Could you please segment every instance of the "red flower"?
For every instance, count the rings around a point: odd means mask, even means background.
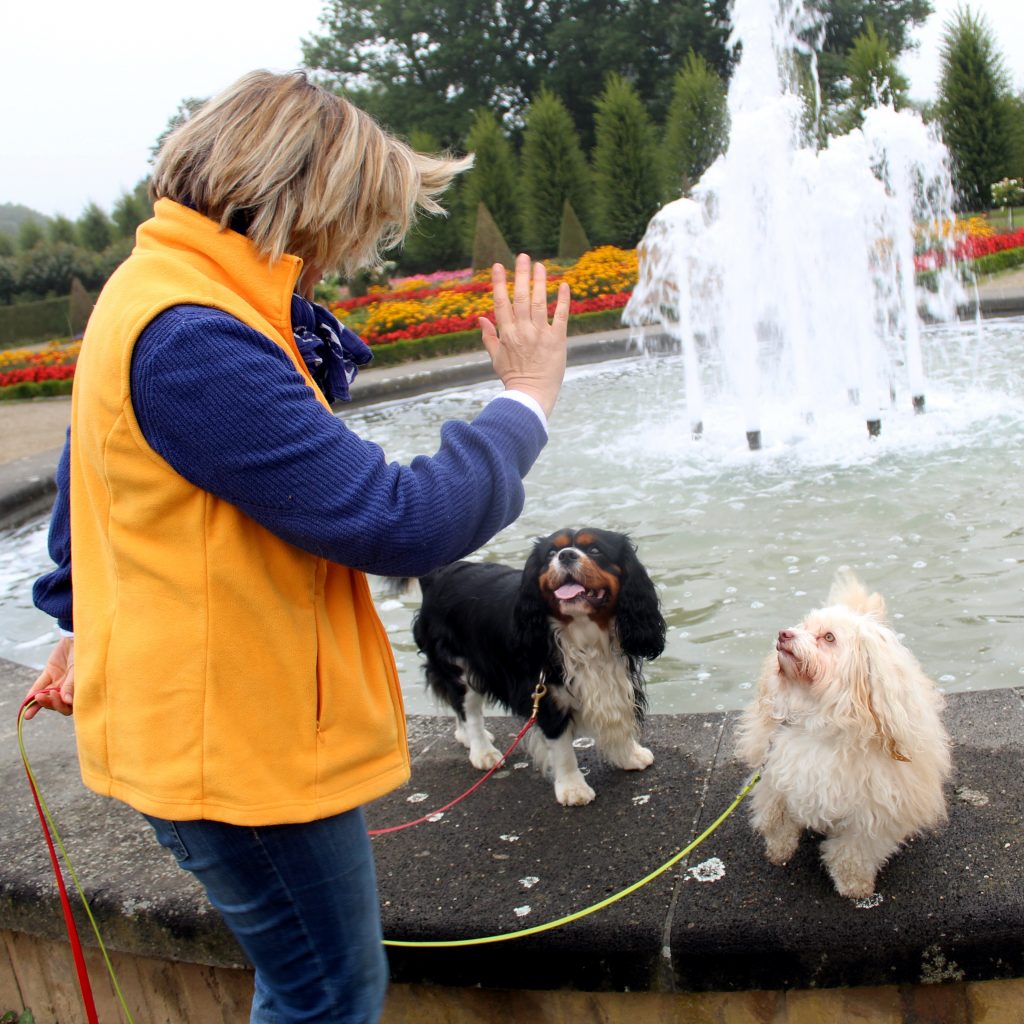
[[[38,382],[52,380],[62,380],[74,378],[75,366],[36,366],[0,372],[0,388],[24,382]]]

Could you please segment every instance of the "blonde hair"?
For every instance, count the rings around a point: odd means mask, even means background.
[[[431,156],[414,151],[353,104],[309,81],[303,71],[281,74],[255,70],[209,101],[167,137],[158,155],[150,187],[151,196],[190,205],[225,228],[241,222],[254,245],[273,262],[287,251],[323,270],[339,269],[347,273],[378,263],[382,252],[403,239],[419,212],[444,213],[438,199],[457,174],[472,165],[472,157]]]

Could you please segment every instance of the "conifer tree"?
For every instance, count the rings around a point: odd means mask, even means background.
[[[557,254],[559,259],[566,260],[576,260],[591,248],[591,244],[585,230],[567,197],[564,201],[560,228],[558,250]]]
[[[510,270],[514,265],[514,256],[499,227],[485,204],[481,201],[478,205],[476,214],[472,256],[472,266],[475,271],[500,263]]]
[[[864,32],[855,39],[846,60],[847,75],[849,82],[845,107],[838,119],[838,128],[844,132],[860,126],[864,118],[864,111],[875,105],[884,104],[900,110],[905,104],[909,82],[900,71],[886,39],[878,35],[872,23],[868,22]]]
[[[66,216],[57,213],[47,226],[47,234],[49,241],[54,243],[61,242],[76,244],[76,235],[74,223]]]
[[[993,33],[983,16],[973,14],[969,8],[960,8],[946,25],[940,59],[938,116],[953,162],[954,177],[960,209],[973,211],[987,209],[991,201],[990,185],[1008,174],[1011,154],[1010,91],[1002,55],[997,51]]]
[[[585,226],[590,223],[590,172],[571,118],[564,104],[555,94],[542,89],[527,110],[521,156],[521,171],[523,186],[524,239],[537,256],[547,256],[557,251],[563,203],[567,198]]]
[[[474,165],[465,178],[463,194],[465,209],[474,215],[468,219],[471,224],[475,222],[477,208],[481,202],[485,205],[502,233],[511,245],[518,247],[521,240],[521,220],[516,156],[496,117],[490,110],[484,109],[477,112],[466,140],[466,150],[474,154]]]
[[[70,333],[74,336],[83,332],[93,307],[93,301],[87,292],[78,276],[73,276],[70,287],[68,319],[69,318]]]
[[[95,203],[90,202],[76,224],[79,242],[84,248],[97,252],[101,252],[108,247],[113,239],[113,225],[105,212]]]
[[[673,198],[692,189],[715,158],[723,152],[727,143],[728,121],[725,84],[705,60],[691,50],[674,80],[672,97],[666,119],[662,149],[662,159],[667,197]]]
[[[656,130],[634,87],[623,77],[614,73],[608,76],[605,88],[596,104],[595,128],[596,142],[593,157],[598,224],[602,240],[626,247],[634,246],[641,238],[650,219],[660,206],[662,198]]]

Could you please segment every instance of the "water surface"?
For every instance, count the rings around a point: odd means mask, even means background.
[[[1024,684],[1024,317],[926,329],[922,345],[928,382],[926,415],[913,415],[908,394],[897,393],[895,406],[885,410],[881,437],[870,440],[857,407],[841,407],[809,424],[800,410],[780,400],[763,417],[764,450],[753,454],[746,448],[743,410],[709,402],[701,441],[688,436],[678,357],[643,357],[571,370],[552,422],[550,441],[528,479],[524,515],[473,557],[521,565],[534,538],[562,527],[590,525],[629,532],[660,591],[669,629],[666,653],[649,667],[651,710],[664,713],[738,708],[746,703],[777,632],[823,601],[837,568],[850,566],[885,597],[895,626],[933,679],[946,691],[978,690]],[[0,534],[0,656],[41,666],[55,637],[51,622],[30,606],[30,581],[47,566],[44,522]],[[436,447],[442,421],[472,416],[497,390],[489,384],[354,412],[345,418],[353,428],[381,443],[390,457],[404,462]],[[410,712],[436,710],[423,691],[421,662],[409,633],[418,593],[395,599],[375,580],[375,596],[393,644]]]

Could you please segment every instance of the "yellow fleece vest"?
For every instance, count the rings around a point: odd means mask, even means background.
[[[289,308],[302,261],[287,255],[271,267],[245,238],[178,204],[160,199],[153,218],[140,227],[135,250],[106,284],[90,320],[78,364],[72,402],[71,499],[76,674],[75,725],[82,776],[87,786],[155,816],[174,819],[205,818],[243,825],[302,822],[344,811],[380,796],[409,778],[403,703],[391,650],[363,574],[305,553],[273,535],[242,512],[181,478],[145,441],[133,412],[130,379],[131,352],[141,331],[160,311],[178,304],[204,305],[225,311],[279,344],[322,402],[293,340]]]

